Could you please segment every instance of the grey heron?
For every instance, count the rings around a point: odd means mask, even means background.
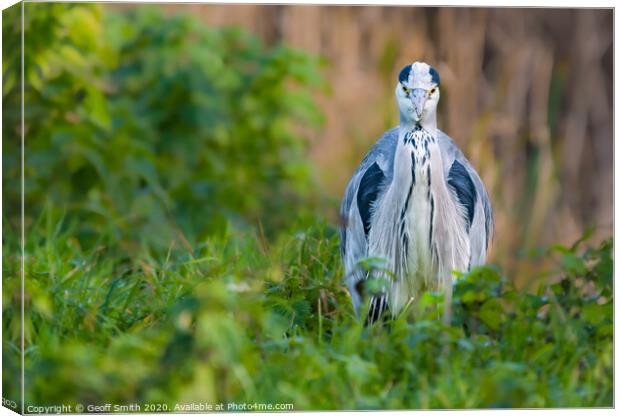
[[[423,290],[445,290],[450,295],[455,271],[466,272],[470,267],[484,263],[493,231],[492,210],[487,192],[478,174],[451,138],[436,127],[436,110],[440,95],[440,78],[438,72],[426,63],[416,62],[400,70],[395,94],[400,112],[400,124],[383,134],[358,166],[346,188],[340,211],[341,218],[340,235],[345,278],[356,313],[363,316],[372,324],[387,310],[393,317],[411,300],[416,298]],[[371,294],[368,310],[363,315],[360,310],[364,297],[364,285],[371,276],[385,283],[382,289]],[[385,262],[383,266],[372,271],[360,266],[360,260],[371,257],[380,258]]]

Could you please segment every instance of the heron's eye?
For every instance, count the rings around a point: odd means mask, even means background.
[[[433,87],[429,92],[429,96],[435,93],[436,89],[436,87]]]
[[[408,93],[408,90],[406,86],[402,85],[402,88],[403,92]]]

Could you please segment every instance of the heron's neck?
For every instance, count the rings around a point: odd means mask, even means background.
[[[428,131],[431,135],[436,136],[436,132],[437,128],[436,118],[435,114],[433,114],[420,121],[419,125],[425,130]],[[416,128],[417,123],[411,120],[406,120],[401,117],[400,124],[401,129],[406,131],[410,131]]]
[[[396,187],[401,187],[411,181],[412,171],[415,177],[416,172],[426,171],[429,167],[425,164],[430,161],[431,153],[435,153],[434,149],[438,147],[437,134],[437,129],[433,123],[422,123],[417,127],[414,122],[410,125],[401,123],[398,142],[394,158],[394,178],[393,182]]]

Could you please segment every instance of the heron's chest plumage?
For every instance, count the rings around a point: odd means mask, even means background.
[[[439,157],[436,140],[430,133],[422,129],[406,132],[402,138],[402,146],[399,150],[399,170],[397,179],[402,185],[404,199],[399,219],[400,236],[404,250],[405,256],[403,262],[408,275],[415,274],[428,278],[434,273],[434,266],[432,262],[432,230],[435,207],[433,191],[432,163],[437,161],[432,159]]]

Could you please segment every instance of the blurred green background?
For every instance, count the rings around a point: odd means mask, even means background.
[[[117,5],[25,3],[25,299],[24,329],[20,318],[21,6],[3,11],[3,386],[6,398],[19,396],[21,330],[25,337],[26,404],[164,403],[173,411],[175,403],[202,401],[294,403],[296,409],[611,406],[612,216],[612,11],[582,10],[220,5]],[[353,169],[381,133],[398,121],[392,93],[398,69],[415,59],[434,64],[443,78],[438,125],[464,149],[486,183],[495,210],[496,234],[490,260],[501,267],[476,270],[461,279],[455,291],[453,322],[446,326],[437,320],[443,306],[441,294],[429,294],[387,330],[363,328],[354,318],[342,279],[336,230],[338,201]]]

